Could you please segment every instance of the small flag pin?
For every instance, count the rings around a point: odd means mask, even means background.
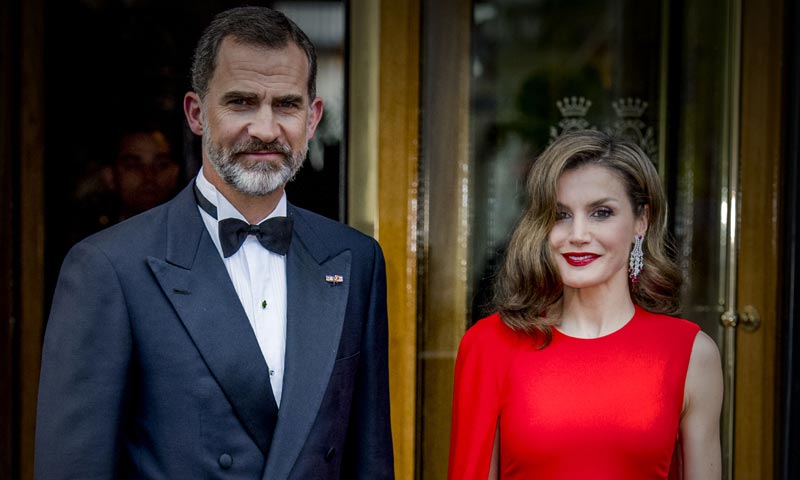
[[[338,275],[326,275],[325,277],[325,281],[333,286],[342,283],[344,279],[343,276],[336,274]]]

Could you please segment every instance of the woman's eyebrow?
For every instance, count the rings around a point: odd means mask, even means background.
[[[606,197],[599,199],[592,202],[589,205],[593,207],[596,207],[604,204],[619,203],[619,202],[616,198],[610,197]]]

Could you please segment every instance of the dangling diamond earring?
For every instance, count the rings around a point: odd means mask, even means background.
[[[635,238],[634,246],[630,254],[629,267],[629,275],[632,283],[636,283],[639,279],[639,275],[643,268],[643,235],[636,235]]]

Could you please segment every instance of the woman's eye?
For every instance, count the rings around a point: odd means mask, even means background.
[[[557,211],[556,214],[556,220],[563,220],[569,218],[569,214],[567,212],[563,211]]]
[[[596,210],[592,215],[598,218],[605,218],[609,217],[613,215],[613,211],[611,209],[605,208],[601,208]]]

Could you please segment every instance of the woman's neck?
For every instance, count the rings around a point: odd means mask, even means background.
[[[603,287],[580,289],[565,287],[561,301],[553,313],[559,320],[558,329],[565,334],[581,338],[596,338],[614,332],[626,324],[633,316],[635,308],[626,284],[624,289]]]

